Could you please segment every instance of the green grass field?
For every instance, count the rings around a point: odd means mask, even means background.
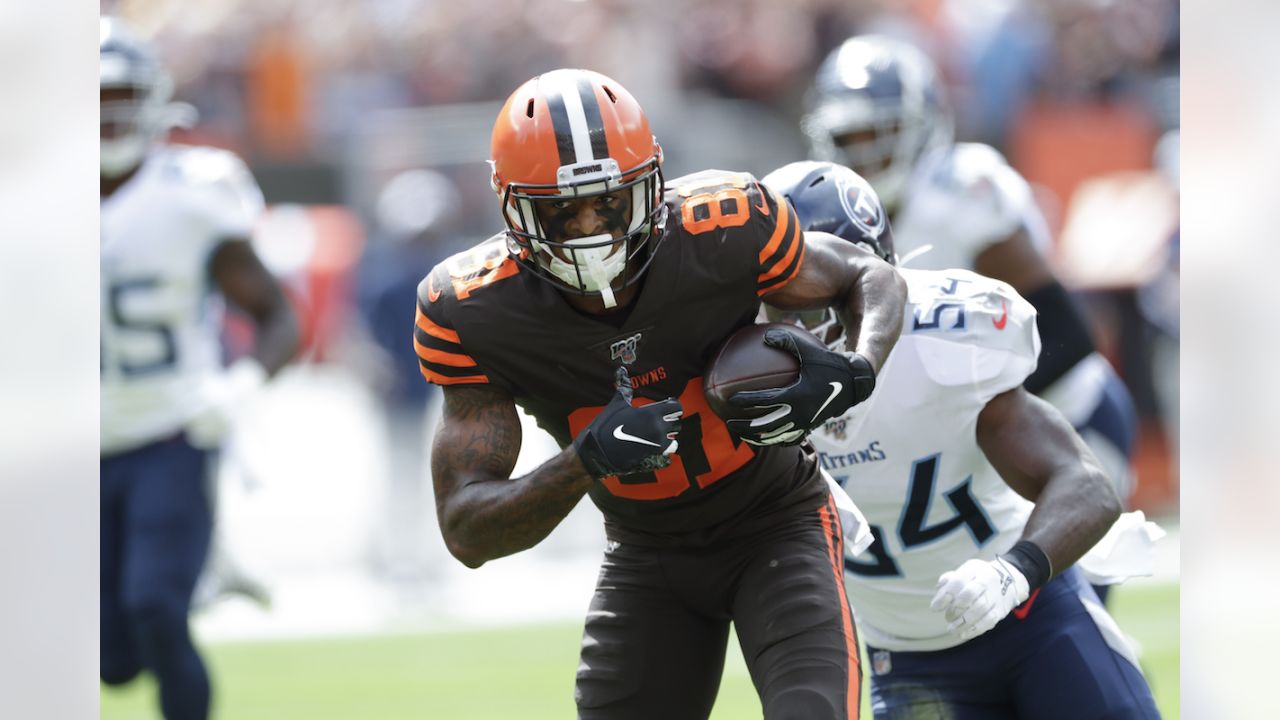
[[[574,717],[572,690],[581,625],[573,623],[477,631],[353,638],[214,644],[205,649],[215,682],[214,717],[226,720],[476,720],[484,719],[559,720]],[[1179,597],[1176,585],[1132,585],[1116,589],[1111,608],[1122,628],[1141,644],[1143,664],[1165,719],[1179,718]],[[730,657],[713,717],[718,720],[760,717],[760,707],[735,643]],[[154,706],[154,686],[146,677],[124,689],[103,689],[101,696],[101,717],[108,720],[153,720],[160,717]]]

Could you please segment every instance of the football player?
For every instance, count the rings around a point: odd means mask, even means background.
[[[834,501],[810,448],[798,445],[803,433],[864,399],[900,331],[904,288],[893,266],[832,236],[802,233],[788,204],[745,173],[709,170],[665,182],[661,149],[638,102],[620,83],[589,70],[562,69],[537,76],[516,89],[499,113],[492,135],[492,180],[508,230],[433,268],[420,285],[414,341],[425,377],[443,387],[444,414],[433,443],[432,468],[440,526],[449,551],[470,568],[536,545],[588,494],[604,514],[608,544],[584,631],[575,695],[580,718],[706,718],[717,693],[732,621],[767,717],[856,718],[860,702],[857,642],[841,579],[842,535]],[[761,445],[742,443],[708,407],[701,386],[705,367],[722,341],[754,320],[762,298],[784,307],[837,307],[850,326],[848,348],[800,355],[801,379],[770,397],[767,409],[746,402],[745,415],[770,415],[743,434]],[[558,441],[562,452],[524,476],[510,476],[521,444],[518,404]]]
[[[101,382],[100,677],[110,685],[126,684],[145,669],[155,677],[165,718],[204,718],[209,714],[209,678],[187,628],[191,596],[211,541],[211,516],[206,479],[207,461],[237,413],[294,352],[298,338],[297,323],[282,291],[251,249],[248,238],[264,200],[241,160],[222,150],[172,145],[162,141],[178,110],[170,104],[171,81],[150,48],[117,18],[100,20],[101,182]],[[220,363],[220,300],[212,290],[244,309],[257,326],[253,352],[224,369]]]
[[[1130,465],[1137,420],[1131,396],[1106,359],[1096,352],[1086,321],[1045,260],[1051,244],[1048,228],[1025,179],[988,145],[952,142],[952,120],[933,64],[921,51],[904,42],[880,36],[857,36],[846,41],[825,60],[817,74],[802,127],[810,143],[813,158],[847,165],[871,183],[891,218],[896,247],[904,266],[928,269],[966,268],[1009,284],[1036,308],[1043,347],[1036,370],[1026,379],[1025,387],[1057,407],[1085,440],[1114,483],[1122,501],[1127,500],[1132,484]]]
[[[1024,389],[1024,380],[1035,371],[1040,345],[1034,308],[1005,283],[962,269],[936,271],[901,270],[909,288],[902,335],[878,376],[871,398],[810,434],[823,466],[860,504],[876,542],[865,552],[845,559],[848,591],[872,665],[871,700],[875,718],[1010,718],[1079,720],[1158,717],[1151,694],[1129,646],[1075,565],[1120,516],[1120,501],[1097,460],[1058,410]],[[803,228],[832,233],[892,258],[896,238],[870,184],[846,167],[827,162],[799,162],[773,171],[762,182],[792,202]],[[819,316],[807,324],[827,341],[842,342],[840,327]],[[764,316],[776,320],[798,320],[766,306]]]

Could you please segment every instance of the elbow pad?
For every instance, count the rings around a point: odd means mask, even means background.
[[[1024,296],[1037,309],[1038,319],[1037,323],[1041,338],[1042,346],[1037,368],[1025,381],[1024,386],[1029,392],[1039,394],[1094,351],[1094,344],[1083,314],[1065,288],[1056,280]]]

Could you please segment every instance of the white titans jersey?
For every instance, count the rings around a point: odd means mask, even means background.
[[[940,271],[903,270],[909,289],[903,332],[881,372],[871,398],[810,434],[823,466],[845,488],[869,521],[876,542],[861,554],[846,559],[846,577],[850,600],[867,644],[892,650],[936,650],[960,644],[959,636],[947,634],[945,616],[929,609],[939,576],[972,558],[991,559],[1010,548],[1020,537],[1033,505],[1008,487],[982,453],[975,436],[978,415],[993,396],[1019,386],[1035,368],[1040,346],[1033,307],[1006,284],[965,270]]]
[[[933,247],[904,263],[909,267],[926,269],[973,268],[976,258],[990,246],[1004,240],[1025,224],[1033,242],[1041,252],[1049,251],[1049,235],[1046,222],[1035,203],[1029,184],[995,149],[983,144],[961,143],[936,149],[923,157],[907,183],[899,208],[892,219],[895,250],[903,259],[927,245]]]
[[[101,203],[101,452],[106,455],[137,447],[178,432],[201,408],[197,388],[202,377],[220,368],[219,335],[222,303],[214,296],[209,262],[218,244],[228,238],[247,238],[264,203],[261,193],[241,159],[223,150],[160,144],[148,156],[135,176]]]
[[[974,268],[977,257],[990,246],[1002,241],[1023,226],[1039,252],[1048,253],[1051,245],[1047,223],[1034,200],[1029,184],[994,148],[978,143],[960,143],[936,150],[922,158],[905,189],[901,206],[892,221],[895,249],[908,267],[921,269]],[[1041,393],[1045,400],[1056,406],[1077,428],[1087,421],[1102,398],[1108,376],[1115,373],[1101,354],[1092,353]]]

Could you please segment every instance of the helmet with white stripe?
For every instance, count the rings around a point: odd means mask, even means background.
[[[661,147],[651,132],[644,110],[624,87],[602,74],[580,69],[560,69],[537,76],[523,84],[508,98],[495,123],[491,144],[492,185],[501,200],[512,255],[536,276],[572,293],[602,296],[606,306],[613,306],[613,292],[636,283],[650,265],[665,220]],[[611,220],[606,232],[578,236],[553,222],[556,212],[586,199],[598,199]]]

